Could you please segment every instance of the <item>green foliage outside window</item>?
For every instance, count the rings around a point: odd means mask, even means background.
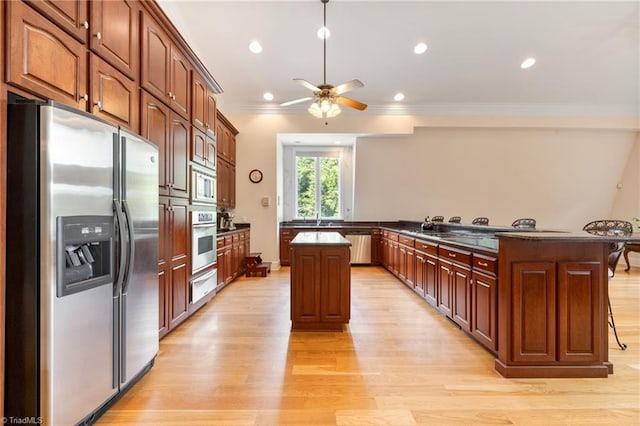
[[[318,210],[317,205],[320,204],[320,214],[321,218],[335,218],[340,216],[339,174],[340,162],[339,158],[334,157],[298,156],[296,160],[297,176],[297,217],[302,218],[314,218]]]

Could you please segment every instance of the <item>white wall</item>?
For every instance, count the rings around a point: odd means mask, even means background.
[[[466,223],[478,216],[487,216],[493,225],[510,225],[518,217],[534,217],[540,228],[580,229],[584,224],[593,219],[609,217],[616,193],[616,185],[620,180],[636,138],[636,133],[630,131],[534,129],[431,129],[419,128],[411,137],[359,139],[357,143],[355,213],[355,220],[398,219],[420,220],[427,215],[461,216]]]
[[[264,260],[278,262],[278,219],[283,214],[277,203],[283,187],[277,164],[280,147],[277,143],[277,133],[352,133],[382,135],[375,138],[358,139],[355,151],[355,220],[373,220],[422,219],[425,214],[462,215],[465,222],[476,216],[489,216],[492,224],[509,224],[517,217],[534,216],[542,227],[575,229],[593,218],[610,216],[615,202],[626,203],[626,196],[616,189],[616,184],[628,174],[638,173],[639,164],[628,161],[638,137],[637,121],[624,118],[596,119],[589,117],[550,117],[434,117],[384,116],[345,114],[330,120],[328,125],[307,115],[266,115],[224,113],[240,132],[237,138],[236,222],[251,222],[251,251],[262,251]],[[258,184],[249,183],[248,174],[253,167],[264,171],[264,180]],[[640,192],[640,182],[632,177],[624,187],[628,191]],[[272,202],[267,208],[261,205],[262,196],[269,196]]]

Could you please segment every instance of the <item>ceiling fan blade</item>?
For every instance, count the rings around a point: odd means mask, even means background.
[[[320,91],[321,89],[312,84],[305,80],[304,79],[294,78],[293,80],[297,82],[310,90],[315,91],[313,92]]]
[[[358,88],[363,87],[364,85],[360,80],[356,79],[350,81],[337,86],[332,89],[333,94],[339,95]]]
[[[356,109],[361,111],[366,109],[367,105],[358,101],[348,98],[341,96],[337,96],[333,99],[336,103]]]
[[[286,102],[280,104],[280,106],[287,106],[303,102],[313,99],[313,97],[304,97],[306,98],[302,98]]]

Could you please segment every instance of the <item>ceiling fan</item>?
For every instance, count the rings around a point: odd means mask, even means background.
[[[322,0],[324,11],[323,37],[324,45],[324,50],[323,61],[324,65],[323,84],[316,86],[303,79],[295,78],[294,80],[313,92],[313,96],[306,97],[286,102],[280,104],[280,106],[287,106],[311,100],[314,100],[308,110],[312,115],[318,118],[329,118],[337,116],[341,111],[338,104],[350,107],[361,111],[366,109],[367,105],[358,101],[342,96],[342,94],[347,92],[365,86],[360,80],[356,79],[347,82],[336,86],[331,85],[326,83],[326,45],[328,36],[326,22],[326,6],[329,0]]]

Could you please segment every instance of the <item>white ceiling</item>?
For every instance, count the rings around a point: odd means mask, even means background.
[[[532,2],[512,1],[375,1],[331,0],[327,6],[327,23],[332,33],[327,43],[327,83],[335,85],[357,78],[366,85],[346,95],[370,105],[367,111],[352,113],[479,114],[519,114],[640,115],[640,1]],[[322,41],[315,33],[322,25],[322,3],[318,0],[269,1],[157,0],[160,5],[223,89],[219,104],[222,112],[304,112],[308,103],[279,108],[278,103],[310,95],[308,90],[293,82],[292,78],[303,78],[314,84],[322,84]],[[419,56],[413,53],[413,46],[421,40],[429,45],[428,52]],[[536,66],[522,71],[519,64],[530,55],[537,59]],[[249,52],[248,45],[255,38],[265,49],[258,55]],[[407,96],[403,102],[393,102],[393,95],[401,91]],[[268,90],[276,96],[272,102],[263,101],[262,95]]]

